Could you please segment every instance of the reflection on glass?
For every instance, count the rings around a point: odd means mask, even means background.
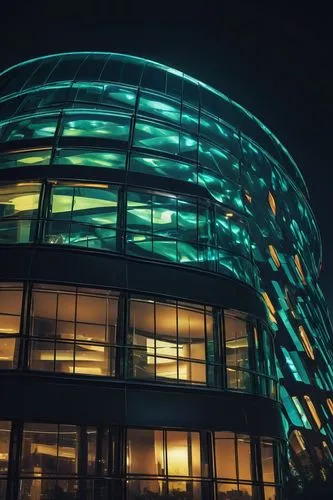
[[[31,117],[8,123],[4,130],[1,140],[5,142],[10,141],[24,140],[44,138],[50,138],[54,136],[57,124],[58,116],[56,115],[41,115],[37,116]]]
[[[251,387],[250,377],[247,371],[243,371],[243,369],[248,370],[249,368],[249,348],[246,316],[237,316],[228,312],[225,316],[225,332],[226,354],[227,376],[227,383],[229,388],[240,390],[249,391]]]
[[[105,168],[120,169],[124,169],[126,157],[125,153],[112,152],[100,150],[70,149],[58,149],[52,164],[63,165],[83,166]]]
[[[21,318],[22,300],[23,288],[21,284],[1,283],[0,288],[0,368],[4,369],[15,368],[17,367],[19,344],[20,346],[20,328]]]
[[[210,309],[183,303],[179,305],[171,302],[163,303],[151,301],[145,301],[137,299],[130,302],[130,309],[129,344],[133,346],[128,353],[130,360],[128,368],[130,377],[138,378],[165,379],[172,379],[190,383],[206,383],[206,359],[205,336],[212,337],[211,329],[212,319]]]
[[[34,240],[36,231],[36,220],[38,216],[38,212],[40,189],[41,185],[38,183],[21,183],[17,184],[0,186],[0,243],[27,243]]]
[[[18,151],[8,154],[4,154],[0,155],[0,169],[4,169],[11,168],[40,165],[49,165],[50,161],[51,153],[51,149],[41,149],[37,150]]]
[[[71,374],[114,375],[115,371],[116,339],[118,308],[118,297],[107,292],[63,287],[35,286],[32,293],[31,332],[33,339],[30,344],[30,369],[61,372]]]
[[[115,250],[116,246],[117,207],[118,203],[117,196],[117,188],[109,188],[108,185],[98,185],[90,187],[86,185],[60,185],[52,187],[51,201],[50,210],[44,238],[47,243],[66,245],[71,245],[104,250]]]
[[[75,113],[71,114],[66,114],[63,119],[62,124],[64,137],[91,137],[127,141],[129,135],[130,117],[125,115],[110,114],[86,113]]]

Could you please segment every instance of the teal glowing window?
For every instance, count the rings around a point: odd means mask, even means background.
[[[45,242],[50,244],[71,245],[104,250],[115,250],[117,233],[116,229],[117,221],[117,211],[118,201],[116,188],[109,188],[108,185],[77,185],[56,185],[52,189],[48,219],[45,232]]]
[[[21,183],[22,184],[4,185],[0,186],[0,243],[27,243],[33,241],[36,236],[38,212],[40,192],[41,185],[38,183],[31,183],[27,184]]]
[[[219,175],[208,170],[199,170],[198,175],[198,183],[206,189],[215,200],[225,205],[238,211],[243,212],[244,208],[242,196],[240,187],[235,184],[227,179],[223,178]]]
[[[40,115],[38,116],[31,117],[8,123],[4,128],[1,139],[3,142],[12,141],[36,139],[49,138],[54,136],[56,129],[58,117],[57,115]]]
[[[51,149],[43,149],[41,150],[35,150],[19,151],[7,154],[0,155],[0,169],[5,168],[13,168],[29,166],[42,166],[49,165],[51,156]]]
[[[295,406],[294,402],[287,391],[285,387],[281,385],[280,388],[280,395],[281,401],[292,424],[299,427],[303,427],[303,425],[304,425],[299,412]]]
[[[130,117],[125,115],[89,113],[74,113],[72,114],[66,114],[62,121],[62,133],[64,137],[89,137],[109,139],[124,141],[128,141],[130,125]]]
[[[281,347],[281,349],[283,353],[287,364],[290,370],[296,381],[302,381],[302,379],[291,357],[289,352],[283,347]]]
[[[237,157],[239,157],[240,153],[239,148],[239,139],[237,134],[230,128],[224,123],[215,119],[208,115],[202,113],[200,116],[200,135],[214,142],[219,146],[229,151]]]
[[[293,396],[292,399],[298,411],[304,426],[306,429],[310,429],[312,428],[309,422],[302,406],[299,400],[296,396]]]
[[[130,161],[130,171],[156,175],[182,180],[188,182],[197,183],[197,170],[196,165],[188,163],[183,163],[173,160],[163,158],[137,155],[132,154]]]
[[[151,93],[143,91],[140,96],[138,111],[139,115],[140,113],[153,116],[161,120],[170,122],[179,125],[180,123],[180,103],[164,96],[159,95],[155,95]]]
[[[210,170],[220,176],[228,178],[236,182],[238,181],[239,173],[239,165],[238,160],[227,151],[219,148],[214,145],[202,140],[201,140],[199,144],[199,162],[202,167]]]
[[[52,164],[83,166],[117,169],[125,169],[126,157],[125,153],[106,151],[95,149],[58,149]]]
[[[111,84],[109,85],[105,85],[104,93],[102,99],[102,105],[118,108],[129,109],[134,109],[135,104],[136,100],[136,90],[122,85]]]
[[[137,120],[135,128],[134,142],[134,146],[138,146],[149,149],[175,154],[179,154],[179,131],[159,125],[154,125],[149,122],[141,120]]]

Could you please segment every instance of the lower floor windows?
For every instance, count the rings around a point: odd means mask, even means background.
[[[272,335],[260,320],[239,311],[223,310],[217,307],[132,293],[72,286],[44,284],[1,283],[0,288],[0,369],[17,369],[72,375],[88,375],[151,382],[199,385],[219,389],[235,390],[276,398],[276,378]]]
[[[110,497],[119,500],[149,500],[153,499],[170,500],[217,500],[236,499],[276,500],[281,499],[281,481],[279,467],[280,442],[270,438],[261,438],[221,431],[215,432],[183,430],[130,428],[115,426],[101,427],[43,423],[22,423],[2,421],[0,425],[0,491],[2,500],[52,500],[57,499],[78,500],[103,500]],[[8,463],[14,464],[8,472]]]

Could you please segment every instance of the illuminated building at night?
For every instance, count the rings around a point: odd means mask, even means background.
[[[304,481],[325,476],[333,458],[333,357],[330,345],[331,329],[324,299],[317,282],[321,260],[321,239],[309,204],[307,190],[297,165],[277,138],[254,116],[216,90],[172,68],[136,57],[105,53],[71,53],[38,58],[10,68],[0,75],[0,316],[0,498],[6,500],[101,499],[132,500],[155,499],[191,500],[284,499],[283,486],[290,473]]]

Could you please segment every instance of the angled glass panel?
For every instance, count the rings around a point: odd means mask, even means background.
[[[0,169],[14,168],[35,165],[41,166],[48,165],[50,162],[51,152],[50,148],[45,150],[36,150],[26,151],[0,155]]]
[[[122,153],[92,149],[84,149],[79,148],[77,149],[58,149],[52,164],[59,165],[65,165],[84,166],[117,169],[125,169],[126,158],[126,154]]]
[[[62,121],[63,137],[92,137],[118,140],[123,141],[127,141],[129,136],[130,116],[111,114],[102,114],[75,113],[71,114],[65,114]]]
[[[179,131],[159,125],[152,124],[148,122],[137,120],[135,128],[134,141],[134,146],[137,146],[145,148],[169,153],[178,154],[179,152]]]
[[[6,142],[11,141],[25,140],[43,138],[50,138],[54,136],[57,124],[58,115],[40,115],[27,118],[17,121],[8,123],[3,132],[2,141]]]
[[[169,98],[161,95],[157,95],[147,92],[143,91],[140,95],[138,113],[141,114],[153,116],[163,121],[171,122],[172,123],[178,125],[180,124],[180,103]]]
[[[72,99],[75,103],[75,106],[86,103],[98,105],[101,101],[104,90],[104,85],[96,83],[85,83],[75,83],[71,89]]]
[[[26,243],[34,240],[36,232],[36,220],[38,216],[39,199],[41,187],[39,183],[30,183],[23,184],[0,186],[0,243]]]
[[[199,185],[203,186],[211,195],[215,200],[238,211],[244,212],[243,202],[240,187],[235,184],[227,179],[221,178],[220,174],[217,174],[211,171],[202,169],[198,173],[198,181]]]
[[[45,242],[53,244],[59,244],[80,246],[105,250],[114,250],[116,245],[117,205],[117,188],[102,188],[96,187],[62,185],[53,187],[51,198],[51,203],[45,235]]]
[[[201,140],[199,144],[199,162],[203,168],[206,168],[222,176],[222,177],[226,177],[235,182],[238,182],[239,176],[239,163],[237,159],[226,150],[221,149],[212,144],[205,141]]]
[[[104,92],[101,103],[103,106],[107,106],[119,108],[124,109],[134,109],[135,104],[136,100],[136,96],[137,90],[129,87],[121,86],[113,84],[104,86]]]
[[[164,158],[137,155],[131,154],[130,169],[131,171],[149,174],[178,179],[188,182],[197,183],[196,165],[192,164],[182,163],[177,161]]]
[[[223,122],[213,118],[211,116],[201,113],[200,118],[200,132],[201,136],[205,137],[209,140],[213,141],[219,146],[229,151],[237,157],[239,157],[240,152],[239,139],[236,133],[231,129]]]

